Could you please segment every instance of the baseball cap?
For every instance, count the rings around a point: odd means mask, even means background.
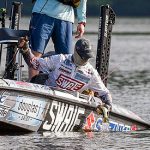
[[[88,39],[82,38],[78,40],[75,45],[75,49],[78,54],[81,58],[85,60],[93,57],[92,48],[90,43]]]

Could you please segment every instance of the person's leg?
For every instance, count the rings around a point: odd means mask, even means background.
[[[52,38],[54,44],[55,52],[58,54],[68,54],[72,53],[72,39],[73,35],[72,37],[73,24],[71,22],[59,20],[60,19],[56,19],[55,22],[54,31],[53,29]]]
[[[29,45],[32,51],[32,52],[35,56],[40,58],[43,54],[49,40],[51,36],[52,30],[53,32],[54,22],[54,18],[52,18],[46,15],[42,14],[34,13],[32,17],[30,22],[30,26],[29,33],[30,33],[29,40]],[[39,73],[38,71],[31,68],[29,68],[29,80],[34,76],[38,74]]]

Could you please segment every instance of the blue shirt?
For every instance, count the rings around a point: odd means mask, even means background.
[[[74,8],[71,6],[62,4],[62,3],[56,0],[36,0],[36,1],[33,8],[32,12],[35,12],[48,15],[48,16],[59,19],[67,21],[74,23]],[[77,18],[78,22],[86,22],[86,6],[87,0],[81,0],[80,5],[76,8],[77,14]]]

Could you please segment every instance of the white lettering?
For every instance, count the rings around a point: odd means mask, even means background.
[[[70,123],[67,129],[67,131],[70,131],[70,129],[73,124],[75,120],[76,114],[77,116],[78,106],[76,106],[74,112],[73,118],[72,118]]]
[[[50,112],[50,116],[52,120],[51,121],[51,125],[50,123],[49,125],[47,120],[43,125],[43,129],[48,130],[50,130],[51,127],[54,122],[55,118],[55,115],[53,111],[53,108],[57,109],[58,106],[56,101],[53,101],[53,102],[50,109],[49,114]]]
[[[71,131],[69,130],[73,129],[74,125],[77,124],[79,125],[80,123],[80,119],[78,119],[79,114],[84,114],[85,109],[83,108],[79,108],[78,106],[74,107],[73,105],[70,105],[63,103],[55,101],[53,101],[49,112],[49,116],[46,121],[45,121],[43,125],[43,129],[57,132],[58,131]]]
[[[59,131],[62,131],[62,129],[63,129],[63,131],[66,131],[69,124],[71,122],[72,116],[73,115],[73,111],[74,111],[74,106],[70,105],[68,110],[67,110],[67,113],[66,116],[59,129]],[[65,128],[63,129],[63,127]],[[65,127],[64,126],[65,126]]]
[[[66,104],[60,102],[58,103],[59,107],[59,110],[57,112],[56,118],[53,128],[52,126],[52,130],[53,132],[55,128],[55,131],[59,131],[58,130],[61,124],[64,119],[68,108],[68,104],[64,105]],[[61,105],[62,103],[62,107]]]
[[[66,89],[71,90],[73,89],[71,88],[75,86],[75,83],[69,83],[66,87]]]
[[[106,16],[105,29],[104,36],[107,37],[107,36],[108,28],[107,30],[108,26],[108,22],[109,18],[107,14]]]
[[[63,80],[61,86],[62,88],[66,88],[70,83],[69,81],[65,80]]]
[[[73,125],[71,129],[72,132],[74,126],[77,125],[81,124],[80,123],[80,119],[78,118],[79,114],[84,114],[85,110],[84,108],[79,108],[77,114]]]
[[[0,117],[5,117],[7,114],[10,108],[9,106],[1,105],[0,108]]]
[[[71,78],[67,76],[61,74],[56,81],[57,85],[61,88],[66,89],[72,91],[81,89],[84,85],[85,84],[77,80]]]

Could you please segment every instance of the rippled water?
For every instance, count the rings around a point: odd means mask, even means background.
[[[130,110],[136,113],[148,122],[150,122],[150,61],[150,35],[113,35],[112,38],[111,51],[110,68],[110,72],[108,88],[109,88],[112,94],[113,98],[113,102],[120,105],[125,107]],[[79,132],[59,133],[52,133],[48,132],[40,133],[36,133],[21,135],[0,135],[0,150],[7,149],[11,149],[22,150],[26,149],[47,150],[49,149],[54,150],[98,150],[105,149],[112,150],[116,149],[129,150],[150,150],[150,131],[139,131],[137,132],[121,133],[113,132],[109,133],[105,132],[88,134]],[[118,32],[126,31],[139,32],[149,32],[150,30],[149,26],[150,22],[149,19],[126,19],[118,19],[115,26],[113,31]],[[98,30],[98,19],[89,19],[89,26],[87,23],[86,31]],[[85,33],[85,37],[90,39],[93,44],[93,48],[96,53],[97,43],[97,35],[86,35]],[[23,29],[27,29],[27,25],[29,20],[28,18],[22,20],[22,24],[24,24]],[[27,74],[26,67],[25,66],[24,71],[25,77]],[[52,49],[52,44],[50,44],[47,49]],[[95,61],[91,60],[92,63],[95,67]],[[1,74],[3,69],[4,65],[2,65]],[[97,24],[92,24],[95,22]]]
[[[78,133],[74,132],[62,133],[36,133],[24,135],[16,136],[0,136],[1,140],[0,147],[0,149],[7,149],[22,150],[26,149],[33,150],[103,150],[101,149],[110,150],[118,149],[127,150],[149,150],[150,143],[149,136],[150,132],[144,132],[138,131],[140,132],[126,133],[113,132],[111,133],[104,132],[98,133],[93,133],[89,135],[82,133],[78,132]]]

